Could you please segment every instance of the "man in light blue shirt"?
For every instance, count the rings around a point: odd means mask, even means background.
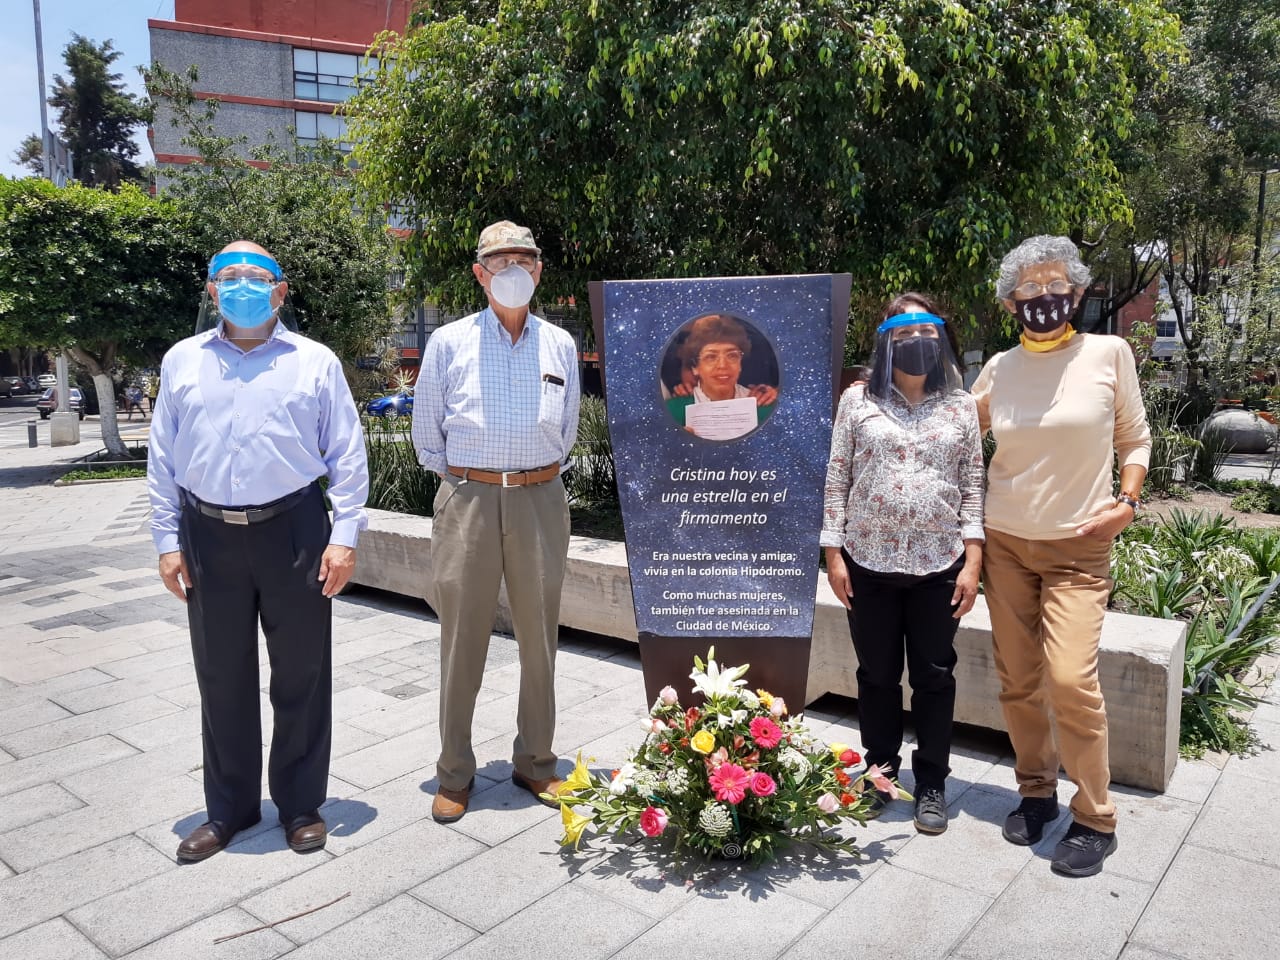
[[[260,621],[271,663],[270,697],[275,717],[268,770],[270,792],[290,847],[299,852],[323,847],[328,833],[317,810],[326,798],[331,736],[331,598],[343,588],[354,569],[358,533],[366,526],[367,462],[359,416],[337,357],[326,347],[286,328],[277,318],[288,289],[278,264],[262,246],[237,240],[210,261],[208,293],[221,318],[216,328],[179,342],[164,357],[149,443],[148,482],[160,575],[168,589],[187,604],[194,660],[202,705],[203,773],[208,821],[182,840],[178,859],[200,861],[224,848],[235,833],[261,820],[261,746],[257,634]],[[318,480],[327,477],[331,522]]]
[[[438,822],[454,822],[466,814],[477,762],[471,744],[471,721],[484,670],[500,585],[505,581],[521,668],[512,782],[540,798],[560,790],[552,744],[555,724],[554,674],[560,600],[569,540],[569,516],[561,472],[576,438],[580,398],[577,352],[571,335],[531,313],[528,305],[543,271],[539,252],[530,229],[502,220],[481,231],[473,273],[489,301],[489,308],[440,328],[428,340],[416,386],[412,436],[421,464],[443,478],[435,502],[432,535],[432,583],[428,599],[440,618],[442,671],[440,703],[441,752],[437,764],[438,788],[431,813]]]

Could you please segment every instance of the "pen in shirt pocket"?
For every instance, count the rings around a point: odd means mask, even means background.
[[[543,374],[542,380],[544,384],[544,391],[546,385],[549,384],[563,388],[565,384],[564,379],[554,374]]]

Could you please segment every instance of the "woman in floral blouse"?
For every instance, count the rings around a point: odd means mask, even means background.
[[[922,833],[941,834],[947,827],[945,792],[955,700],[954,639],[960,617],[972,607],[977,591],[983,544],[983,462],[975,403],[963,388],[952,334],[930,297],[908,292],[891,301],[883,312],[869,384],[855,384],[842,395],[835,425],[825,487],[825,512],[821,537],[831,587],[846,609],[858,662],[859,718],[867,762],[898,772],[903,735],[902,678],[904,655],[912,689],[911,708],[918,736],[911,767],[916,781],[915,826]],[[871,810],[877,815],[893,795],[878,794]]]

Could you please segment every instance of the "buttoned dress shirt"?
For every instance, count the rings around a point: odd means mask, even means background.
[[[522,471],[567,461],[576,437],[581,398],[576,346],[568,332],[529,313],[520,336],[514,343],[491,309],[487,309],[443,326],[429,338],[415,388],[412,436],[421,464],[427,469],[443,474],[448,466],[498,471]]]
[[[842,395],[836,419],[824,493],[825,508],[820,545],[845,548],[855,563],[869,570],[921,576],[946,569],[964,553],[964,539],[983,540],[984,484],[982,450],[974,397],[962,392],[930,397],[913,407],[891,386],[891,395],[883,400],[869,395],[863,385],[854,385]]]
[[[178,526],[183,488],[199,499],[220,506],[261,506],[286,496],[324,475],[329,479],[327,495],[333,509],[330,543],[354,548],[367,520],[364,508],[370,483],[360,418],[338,359],[327,347],[277,324],[267,342],[247,352],[223,337],[221,327],[184,340],[169,350],[162,363],[160,390],[150,432],[148,482],[152,511],[152,534],[159,554],[180,550]]]

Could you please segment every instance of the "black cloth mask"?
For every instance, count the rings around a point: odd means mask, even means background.
[[[1047,333],[1057,329],[1069,320],[1073,311],[1073,293],[1059,294],[1046,293],[1027,300],[1015,300],[1016,316],[1023,327],[1034,333]]]
[[[914,337],[904,340],[894,341],[892,345],[892,363],[895,369],[912,376],[922,376],[932,370],[938,363],[940,351],[940,343],[937,338]]]

